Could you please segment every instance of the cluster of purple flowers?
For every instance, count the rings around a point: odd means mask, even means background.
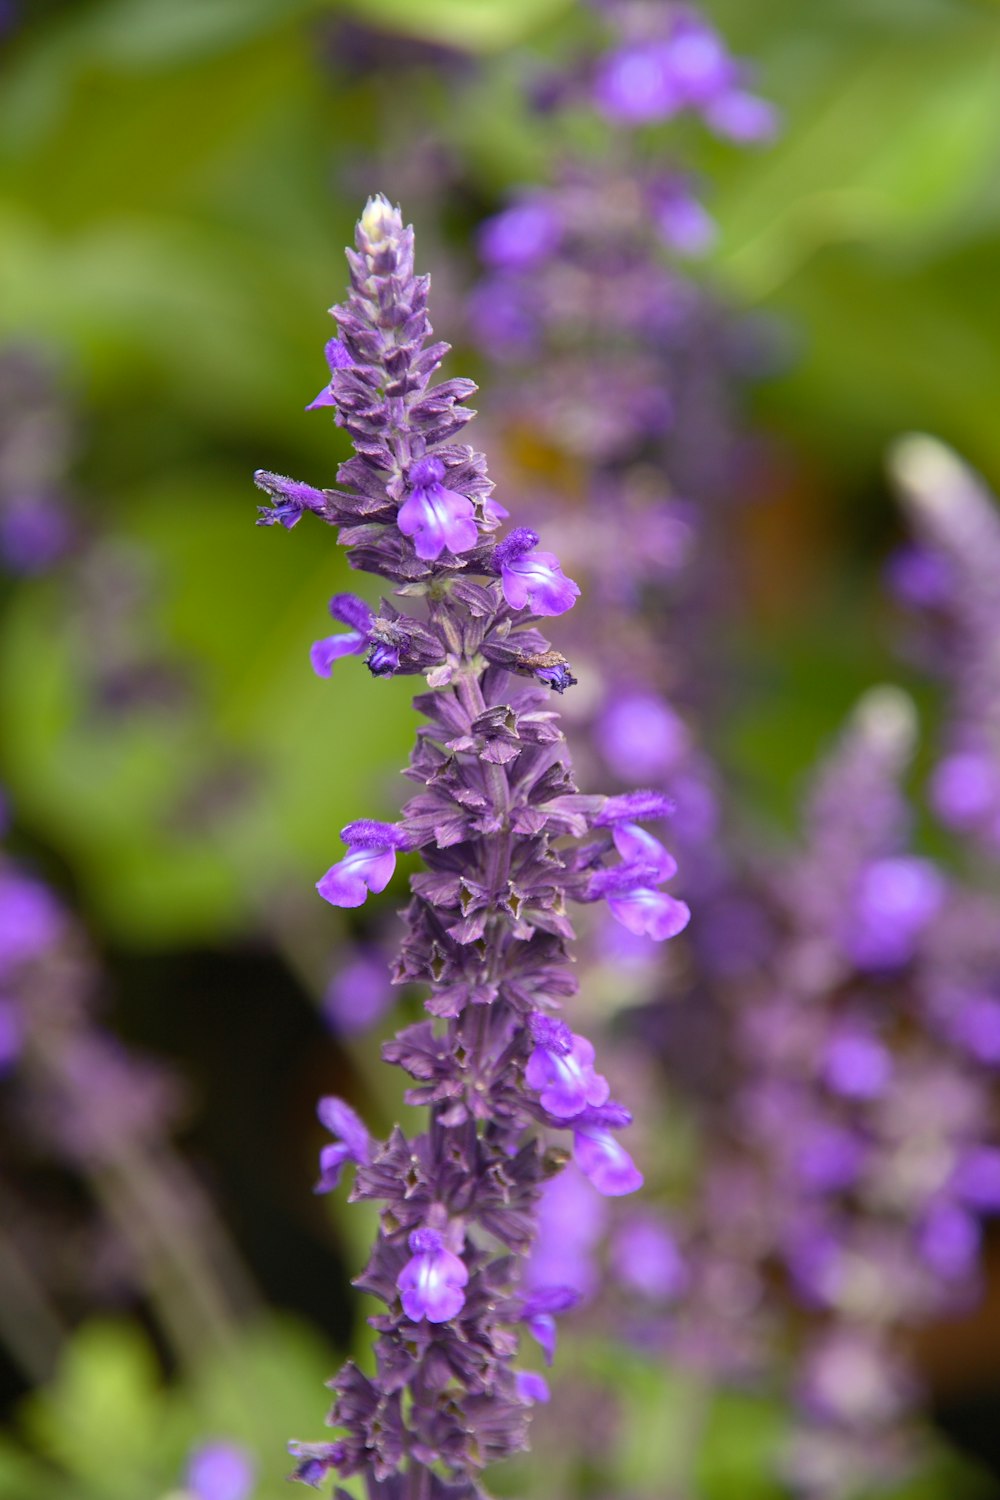
[[[518,1266],[535,1238],[540,1190],[566,1159],[538,1130],[569,1130],[576,1166],[602,1195],[630,1194],[643,1178],[616,1134],[631,1118],[595,1067],[594,1049],[557,1016],[577,985],[569,968],[567,900],[603,903],[626,928],[663,940],[687,924],[687,907],[662,889],[676,867],[661,843],[641,825],[668,815],[669,803],[655,791],[605,797],[577,793],[549,692],[571,685],[568,662],[541,635],[536,621],[570,610],[580,592],[534,532],[522,527],[493,539],[507,512],[493,500],[483,457],[456,440],[473,413],[462,404],[475,388],[469,380],[431,381],[448,348],[430,338],[427,277],[413,273],[413,234],[387,199],[370,199],[358,226],[347,301],[333,310],[340,332],[326,349],[331,379],[319,398],[353,440],[354,454],[338,470],[338,487],[322,490],[261,470],[255,480],[270,497],[260,523],[293,527],[307,510],[336,526],[352,566],[389,580],[418,616],[339,595],[331,611],[348,630],[313,648],[313,665],[324,676],[342,654],[364,654],[373,675],[420,674],[428,686],[414,701],[424,720],[406,775],[420,787],[394,825],[363,819],[342,830],[347,852],[317,884],[333,905],[355,907],[387,887],[399,856],[420,853],[394,978],[426,987],[428,1020],[403,1028],[383,1051],[414,1080],[407,1102],[430,1109],[429,1129],[413,1138],[398,1128],[380,1143],[342,1100],[324,1099],[320,1116],[335,1138],[321,1160],[320,1191],[334,1187],[348,1161],[357,1167],[352,1197],[383,1203],[378,1240],[358,1285],[380,1298],[373,1378],[349,1363],[333,1383],[336,1399],[328,1420],[342,1434],[329,1443],[293,1445],[300,1479],[318,1485],[329,1472],[363,1475],[369,1493],[418,1500],[480,1496],[480,1470],[524,1445],[528,1408],[546,1393],[541,1376],[514,1368],[520,1326],[534,1333],[551,1357],[555,1316],[576,1299],[563,1285],[519,1287]]]

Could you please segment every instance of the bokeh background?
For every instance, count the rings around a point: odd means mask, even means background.
[[[526,64],[564,50],[585,19],[577,0],[66,0],[10,0],[0,8],[0,361],[5,360],[0,431],[18,433],[70,520],[53,566],[0,578],[0,780],[12,814],[8,848],[45,874],[90,932],[115,1033],[169,1061],[184,1084],[177,1149],[209,1191],[245,1266],[253,1312],[192,1371],[177,1363],[144,1296],[123,1291],[111,1311],[71,1301],[64,1340],[38,1383],[0,1352],[0,1392],[10,1424],[0,1446],[0,1496],[138,1500],[180,1488],[190,1445],[218,1434],[251,1444],[260,1468],[255,1496],[281,1495],[285,1437],[309,1434],[322,1403],[321,1383],[364,1328],[348,1284],[371,1226],[363,1212],[312,1198],[316,1096],[343,1091],[388,1119],[393,1087],[378,1077],[376,1037],[348,1038],[325,1021],[321,1001],[350,927],[311,893],[352,816],[393,816],[412,730],[408,685],[343,670],[327,685],[308,671],[308,645],[324,630],[325,598],[349,585],[331,536],[256,529],[251,472],[261,466],[329,483],[345,445],[326,419],[302,409],[324,380],[325,310],[343,291],[343,244],[369,191],[403,200],[438,289],[437,331],[458,345],[451,371],[479,375],[484,361],[463,343],[462,296],[474,279],[473,231],[510,189],[541,172],[539,137],[517,89]],[[885,562],[902,531],[884,475],[885,448],[903,430],[924,429],[950,442],[1000,489],[1000,8],[991,0],[710,0],[705,9],[781,111],[782,135],[765,151],[747,153],[692,133],[688,146],[721,233],[698,276],[756,328],[763,357],[743,417],[754,438],[729,540],[743,567],[742,613],[726,647],[736,691],[713,734],[736,797],[767,839],[788,830],[804,774],[862,689],[889,676],[909,687],[932,724],[936,693],[898,651],[898,621],[882,586]],[[941,1420],[953,1441],[982,1465],[968,1493],[999,1494],[1000,1355],[986,1312],[963,1345],[946,1332],[929,1354]],[[619,1366],[607,1379],[634,1381],[633,1420],[605,1482],[613,1493],[656,1496],[656,1415],[669,1393]],[[736,1411],[703,1488],[707,1497],[771,1495],[750,1416]],[[948,1494],[948,1476],[918,1492]]]

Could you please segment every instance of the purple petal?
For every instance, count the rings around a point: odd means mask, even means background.
[[[631,932],[637,936],[645,935],[657,941],[669,940],[685,929],[690,920],[690,910],[686,904],[666,894],[647,887],[640,887],[622,895],[608,897],[608,906],[614,917]]]
[[[550,1400],[550,1392],[547,1382],[540,1373],[529,1371],[517,1371],[515,1378],[515,1384],[518,1398],[527,1403],[533,1403],[538,1402],[545,1403]]]
[[[473,503],[466,497],[435,483],[426,489],[416,488],[398,510],[397,525],[402,534],[413,539],[417,556],[426,561],[435,561],[445,549],[457,555],[478,545],[479,537]]]
[[[581,593],[578,585],[564,575],[558,560],[551,552],[534,550],[501,565],[501,576],[504,595],[511,608],[520,609],[529,606],[534,614],[541,616],[557,616],[569,610]]]
[[[367,1162],[370,1156],[371,1138],[363,1122],[354,1110],[342,1100],[335,1096],[325,1096],[317,1103],[317,1114],[322,1124],[329,1132],[347,1145],[353,1159],[360,1162]]]
[[[369,892],[380,893],[389,884],[395,869],[396,849],[354,848],[340,861],[330,868],[316,885],[320,895],[332,905],[348,908],[358,907],[363,904]]]
[[[186,1483],[193,1500],[249,1500],[255,1484],[255,1470],[253,1462],[245,1449],[229,1442],[212,1442],[201,1446],[192,1453],[188,1463]]]
[[[644,1179],[628,1153],[609,1131],[593,1126],[583,1126],[574,1130],[573,1140],[574,1158],[580,1169],[598,1191],[605,1196],[621,1196],[632,1193],[642,1187]]]
[[[331,678],[333,664],[342,657],[361,654],[367,649],[368,639],[357,632],[353,631],[317,640],[310,648],[310,662],[315,673],[325,679]]]
[[[624,861],[643,864],[656,870],[655,880],[670,880],[677,872],[677,862],[656,838],[634,823],[621,823],[614,828],[613,837],[616,848]]]

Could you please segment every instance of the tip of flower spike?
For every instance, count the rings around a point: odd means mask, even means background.
[[[929,435],[917,433],[905,435],[890,447],[887,461],[890,477],[902,491],[905,499],[919,510],[940,513],[952,507],[955,496],[976,485],[972,472],[945,443]]]
[[[398,207],[394,209],[388,198],[380,193],[369,198],[359,221],[359,227],[370,243],[379,244],[395,229],[401,224],[401,213]]]
[[[853,717],[856,729],[885,754],[902,763],[908,760],[915,748],[917,732],[917,717],[914,703],[906,692],[890,684],[883,684],[870,689],[858,702]]]

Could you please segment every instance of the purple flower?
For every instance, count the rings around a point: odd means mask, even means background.
[[[446,470],[440,459],[428,457],[417,461],[411,466],[408,479],[410,494],[398,511],[397,524],[400,532],[413,540],[417,557],[427,561],[436,561],[444,550],[459,554],[475,547],[479,539],[473,502],[465,496],[445,488],[441,483]]]
[[[518,202],[486,221],[479,230],[479,253],[484,263],[494,269],[508,271],[524,271],[535,267],[550,256],[557,247],[562,233],[561,224],[550,203],[543,198],[537,197]]]
[[[56,942],[64,923],[64,913],[49,889],[37,881],[6,870],[0,872],[0,978],[9,974],[19,965],[38,957]]]
[[[580,593],[579,587],[564,575],[557,558],[549,551],[537,550],[538,534],[528,528],[515,528],[494,550],[494,564],[500,574],[505,598],[512,609],[529,608],[537,616],[558,616],[569,610]]]
[[[348,908],[363,906],[369,892],[380,893],[388,884],[394,872],[397,851],[407,848],[408,843],[405,833],[396,826],[371,820],[359,820],[342,829],[341,837],[348,846],[348,854],[329,869],[316,886],[321,896],[332,905]]]
[[[525,1273],[525,1283],[537,1296],[549,1296],[552,1287],[568,1289],[579,1299],[589,1297],[599,1282],[594,1252],[604,1230],[607,1207],[594,1193],[580,1172],[571,1165],[543,1185],[538,1210],[538,1232]],[[547,1348],[546,1342],[536,1333],[543,1348]],[[544,1308],[537,1316],[544,1316]]]
[[[952,1023],[952,1030],[955,1040],[981,1062],[989,1066],[1000,1065],[1000,999],[989,995],[978,995],[967,998],[962,1002]]]
[[[275,503],[272,507],[260,506],[257,525],[270,526],[278,524],[289,530],[297,524],[307,509],[322,515],[326,510],[326,498],[322,492],[309,485],[272,472],[260,469],[253,475],[256,486],[272,497]]]
[[[674,937],[686,928],[690,920],[690,910],[686,903],[643,884],[607,896],[609,909],[616,920],[635,936],[646,936],[660,942]]]
[[[0,510],[0,558],[11,572],[26,575],[40,574],[51,568],[67,553],[73,542],[73,526],[66,506],[54,498],[39,494],[22,494],[11,499]]]
[[[953,1175],[952,1188],[962,1200],[981,1212],[992,1213],[1000,1211],[1000,1147],[979,1146],[970,1149],[965,1153],[957,1165]]]
[[[652,203],[653,218],[664,244],[678,255],[693,257],[704,255],[714,244],[717,232],[715,223],[702,204],[682,183],[668,183],[661,186],[654,196]]]
[[[670,1301],[684,1294],[690,1280],[689,1272],[673,1236],[664,1224],[648,1215],[633,1217],[623,1225],[615,1239],[612,1250],[615,1272],[626,1285],[653,1301]]]
[[[779,127],[779,114],[770,103],[746,90],[732,89],[706,105],[704,112],[705,123],[718,134],[739,144],[750,145],[769,142],[777,135]]]
[[[944,882],[938,870],[930,861],[907,856],[872,861],[863,872],[855,900],[853,923],[847,938],[847,947],[855,963],[864,968],[893,968],[909,962],[919,935],[940,908],[944,893]]]
[[[628,1153],[606,1127],[599,1124],[576,1123],[573,1132],[574,1161],[594,1187],[604,1196],[623,1196],[638,1190],[643,1184],[643,1176]]]
[[[187,1467],[186,1486],[195,1500],[249,1500],[255,1481],[255,1466],[245,1449],[233,1443],[216,1441],[202,1445],[191,1454]]]
[[[540,1373],[529,1371],[518,1371],[515,1377],[515,1386],[519,1398],[526,1403],[531,1404],[538,1402],[547,1403],[550,1399],[550,1392],[547,1381]]]
[[[555,1314],[571,1309],[579,1302],[581,1293],[572,1287],[563,1285],[540,1286],[527,1297],[521,1311],[521,1318],[542,1349],[546,1364],[551,1365],[554,1359],[557,1337]],[[587,1192],[588,1201],[593,1201],[593,1195]]]
[[[441,1234],[434,1229],[420,1228],[409,1234],[409,1246],[413,1254],[398,1276],[396,1284],[401,1294],[404,1311],[411,1321],[418,1322],[425,1318],[432,1323],[444,1323],[458,1315],[465,1303],[465,1289],[469,1279],[468,1269],[460,1257],[446,1248]]]
[[[323,1014],[331,1029],[343,1035],[361,1034],[374,1025],[387,1010],[391,1002],[391,989],[386,958],[376,950],[358,949],[332,976],[327,987],[323,1004]]]
[[[525,1070],[525,1080],[529,1087],[539,1092],[541,1105],[552,1115],[560,1119],[570,1119],[588,1106],[598,1106],[606,1102],[610,1091],[607,1080],[594,1072],[594,1048],[586,1038],[573,1034],[565,1024],[536,1011],[528,1017],[528,1027],[535,1045]]]
[[[866,1156],[865,1144],[855,1133],[846,1127],[818,1122],[806,1129],[795,1150],[794,1161],[796,1174],[803,1187],[821,1193],[835,1193],[851,1187],[857,1180]]]
[[[973,829],[996,807],[1000,785],[996,766],[986,755],[968,752],[951,754],[939,763],[932,777],[929,790],[931,803],[945,826],[959,830]]]
[[[625,863],[638,864],[653,873],[650,878],[659,881],[669,880],[677,873],[677,862],[656,838],[635,823],[620,823],[613,829],[613,839],[618,852]]]
[[[334,1096],[328,1096],[320,1099],[316,1111],[322,1124],[336,1138],[334,1144],[322,1148],[320,1155],[320,1177],[313,1191],[325,1194],[339,1185],[344,1165],[350,1162],[360,1165],[369,1163],[371,1152],[371,1138],[361,1119],[345,1102]]]
[[[319,1488],[330,1475],[337,1470],[344,1461],[347,1453],[346,1445],[341,1441],[322,1443],[309,1443],[293,1440],[288,1443],[289,1453],[299,1461],[295,1470],[288,1478]]]
[[[979,1225],[975,1218],[962,1207],[947,1201],[941,1201],[931,1207],[919,1227],[917,1241],[921,1258],[937,1274],[947,1280],[965,1279],[974,1273],[982,1237]]]
[[[330,678],[334,662],[347,655],[361,655],[368,649],[373,618],[371,610],[363,600],[350,594],[335,595],[329,602],[329,612],[333,618],[351,627],[350,631],[322,639],[314,643],[310,651],[310,661],[316,674],[325,678]]]
[[[871,1035],[855,1029],[843,1031],[833,1037],[828,1047],[824,1064],[825,1080],[832,1091],[846,1098],[867,1099],[878,1097],[885,1089],[892,1071],[892,1060],[887,1048]]]
[[[670,47],[664,42],[628,44],[602,59],[595,82],[594,93],[596,105],[609,119],[619,124],[636,125],[667,119],[681,107],[682,100],[670,71]]]
[[[563,662],[555,665],[536,669],[534,674],[537,679],[545,684],[561,695],[569,687],[577,684],[577,680],[571,673],[568,663]]]
[[[324,351],[331,374],[338,370],[349,368],[355,363],[342,341],[336,337],[328,340]],[[306,410],[336,406],[336,400],[333,390],[332,383],[328,383],[311,403],[307,404]]]
[[[689,751],[690,735],[681,718],[660,699],[650,693],[625,693],[611,700],[598,721],[597,736],[600,749],[609,767],[624,780],[650,780],[669,773]]]

